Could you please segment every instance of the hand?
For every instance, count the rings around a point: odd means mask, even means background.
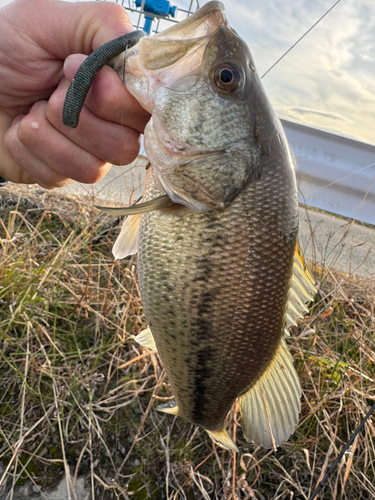
[[[100,72],[93,85],[81,113],[78,127],[74,129],[64,126],[62,120],[63,101],[70,82],[85,56],[106,42],[132,30],[132,25],[123,7],[110,2],[86,2],[68,3],[57,0],[16,0],[0,9],[0,176],[14,182],[35,183],[48,188],[63,186],[70,183],[72,179],[86,183],[94,183],[106,174],[112,164],[127,164],[134,160],[139,151],[140,136],[149,118],[148,114],[126,90],[118,76],[111,68],[106,67]]]

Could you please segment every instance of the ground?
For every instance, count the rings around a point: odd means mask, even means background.
[[[92,201],[14,186],[0,190],[0,451],[3,474],[0,480],[0,499],[57,499],[59,484],[61,498],[82,499],[87,495],[97,499],[271,499],[308,498],[373,403],[375,369],[374,328],[375,289],[373,280],[333,270],[338,255],[324,248],[316,239],[319,226],[310,223],[310,237],[303,240],[306,253],[316,258],[309,263],[319,290],[309,313],[292,332],[288,341],[303,388],[301,419],[295,434],[275,452],[262,450],[244,441],[236,407],[228,417],[228,427],[241,452],[234,454],[216,446],[204,432],[178,418],[156,412],[157,403],[171,399],[169,385],[157,355],[137,345],[132,338],[146,326],[137,286],[135,257],[118,263],[111,258],[111,247],[119,230],[119,222],[95,210]],[[375,497],[375,471],[374,426],[370,419],[326,486],[323,499],[366,499]],[[336,253],[342,253],[343,247],[335,243]],[[64,489],[63,477],[70,477]]]

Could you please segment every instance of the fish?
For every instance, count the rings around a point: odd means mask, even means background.
[[[292,156],[281,124],[266,94],[248,46],[230,26],[222,2],[212,0],[185,20],[150,38],[142,38],[139,43],[113,60],[113,66],[120,76],[125,75],[125,86],[152,116],[144,132],[145,151],[149,162],[142,201],[128,208],[106,208],[107,213],[128,215],[112,252],[117,259],[138,253],[138,278],[141,297],[148,327],[135,338],[138,343],[158,353],[165,369],[175,400],[159,407],[160,411],[176,415],[206,430],[214,440],[229,450],[239,451],[225,428],[226,417],[238,399],[244,438],[255,444],[274,449],[290,437],[299,422],[301,385],[286,342],[289,328],[308,311],[307,306],[316,290],[298,243],[298,204],[295,171]]]

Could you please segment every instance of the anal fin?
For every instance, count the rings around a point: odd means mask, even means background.
[[[243,433],[247,440],[263,446],[268,449],[276,447],[289,438],[294,431],[298,423],[301,404],[300,405],[301,390],[300,383],[291,356],[284,340],[282,340],[273,360],[261,377],[251,388],[239,397],[240,409],[242,421]]]
[[[144,330],[134,338],[135,341],[141,345],[148,348],[153,351],[157,352],[157,350],[154,338],[150,329],[151,328],[147,328]]]

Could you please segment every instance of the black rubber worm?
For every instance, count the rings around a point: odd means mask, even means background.
[[[99,71],[114,58],[127,49],[137,44],[140,39],[148,35],[143,31],[139,30],[124,35],[101,46],[86,58],[79,68],[69,88],[64,102],[63,113],[63,121],[64,125],[74,128],[78,126],[79,116],[81,111],[86,97],[93,82]]]

